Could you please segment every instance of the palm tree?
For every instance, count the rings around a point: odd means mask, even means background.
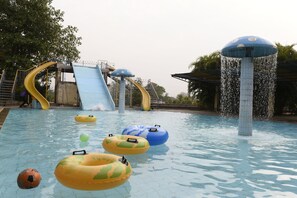
[[[215,97],[217,96],[218,88],[218,81],[220,78],[220,68],[221,64],[220,59],[220,54],[218,51],[210,54],[211,55],[206,55],[199,58],[189,66],[192,68],[191,75],[197,77],[197,80],[190,80],[188,85],[188,89],[189,93],[193,95],[198,100],[201,105],[207,109],[212,110],[214,109]]]

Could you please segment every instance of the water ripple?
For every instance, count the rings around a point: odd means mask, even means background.
[[[30,193],[20,193],[16,186],[15,181],[18,172],[28,167],[35,167],[42,173],[43,179],[40,187],[33,189],[35,197],[139,197],[139,192],[144,197],[265,197],[297,197],[297,133],[297,125],[291,124],[260,121],[254,122],[253,137],[238,137],[237,132],[237,120],[232,118],[225,118],[214,116],[205,116],[196,114],[154,111],[148,112],[128,111],[123,115],[116,112],[95,112],[72,110],[57,110],[48,111],[28,110],[12,110],[9,115],[0,133],[0,140],[1,158],[0,169],[5,171],[0,172],[0,197],[28,197]],[[64,157],[72,154],[72,151],[84,149],[88,152],[105,152],[102,146],[102,141],[109,133],[120,134],[125,127],[132,125],[148,125],[159,124],[169,132],[169,138],[165,145],[151,146],[148,152],[142,155],[126,155],[133,169],[133,173],[128,182],[121,186],[114,189],[96,192],[80,191],[69,189],[59,184],[53,174],[56,164]],[[90,124],[84,123],[75,123],[74,116],[78,114],[94,114],[97,118],[97,123]],[[82,143],[78,137],[83,133],[89,134],[90,138],[87,143]]]

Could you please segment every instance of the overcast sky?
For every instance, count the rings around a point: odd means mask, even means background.
[[[292,0],[53,0],[52,5],[57,9],[64,11],[64,25],[75,25],[79,30],[77,36],[82,36],[82,44],[79,48],[81,59],[87,61],[107,60],[115,64],[115,68],[124,68],[129,70],[138,77],[146,80],[151,79],[151,81],[163,86],[168,94],[173,97],[182,92],[187,92],[187,83],[171,77],[171,74],[190,72],[189,65],[201,56],[220,50],[230,41],[241,36],[255,35],[266,39],[274,43],[278,42],[284,45],[297,43],[297,0]]]

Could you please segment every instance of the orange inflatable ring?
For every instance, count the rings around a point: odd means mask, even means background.
[[[132,169],[129,163],[124,156],[122,157],[111,154],[92,153],[86,154],[85,150],[80,151],[74,151],[72,156],[67,157],[60,161],[56,167],[54,174],[59,182],[67,187],[76,189],[81,190],[102,190],[112,188],[120,185],[127,181],[132,173]],[[83,151],[83,154],[76,154]]]

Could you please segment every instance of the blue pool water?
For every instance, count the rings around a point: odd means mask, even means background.
[[[76,110],[52,109],[47,111],[26,109],[12,109],[9,114],[0,133],[0,197],[6,198],[17,197],[51,197],[56,198],[83,197],[122,198],[126,197],[139,198],[161,198],[226,197],[297,197],[297,125],[295,124],[259,121],[254,123],[253,137],[237,137],[237,119],[225,119],[221,117],[186,113],[158,111],[145,112],[141,111],[126,111],[124,115],[117,112],[93,112]],[[68,188],[60,184],[54,176],[54,171],[57,164],[62,158],[72,154],[72,151],[84,149],[88,152],[105,152],[101,144],[103,140],[109,133],[120,134],[124,128],[130,125],[153,125],[158,124],[169,131],[169,140],[163,145],[151,147],[147,153],[140,155],[126,156],[133,169],[133,173],[126,183],[113,189],[98,191],[81,191]],[[28,167],[36,168],[42,174],[42,181],[37,188],[27,190],[19,189],[16,182],[18,173]],[[97,123],[75,123],[74,116],[78,114],[94,114],[97,118]],[[91,136],[87,144],[80,142],[79,136],[84,133]]]

